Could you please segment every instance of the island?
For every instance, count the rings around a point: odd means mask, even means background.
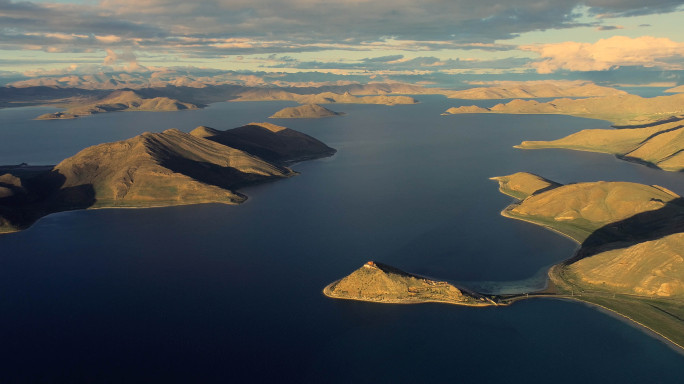
[[[296,172],[284,165],[294,161],[330,156],[336,151],[306,134],[265,123],[254,123],[248,126],[226,131],[215,130],[207,127],[200,127],[191,134],[172,129],[159,133],[145,133],[127,140],[101,144],[87,148],[42,172],[28,173],[25,169],[4,167],[8,171],[0,176],[0,233],[13,232],[26,228],[42,216],[59,211],[92,208],[139,208],[208,203],[239,204],[247,198],[236,190],[250,184],[294,176]],[[219,142],[223,136],[240,142],[243,149],[238,149]],[[261,158],[257,153],[274,154],[270,161]],[[213,136],[205,138],[198,132],[212,132]]]
[[[200,106],[190,103],[181,102],[177,100],[166,97],[145,98],[133,91],[115,91],[102,98],[98,98],[91,100],[87,98],[76,101],[72,101],[68,104],[68,108],[64,111],[53,113],[44,114],[36,118],[40,120],[69,119],[100,113],[120,111],[174,111],[194,109],[200,108]]]
[[[295,107],[287,107],[278,111],[269,117],[270,118],[290,119],[291,118],[320,118],[345,115],[344,113],[336,112],[316,104],[307,104]]]
[[[326,286],[322,292],[327,296],[333,298],[382,303],[411,304],[431,302],[437,302],[469,306],[483,306],[498,305],[494,301],[482,295],[459,288],[447,282],[431,280],[420,276],[410,274],[385,264],[369,261],[360,268],[345,277]]]

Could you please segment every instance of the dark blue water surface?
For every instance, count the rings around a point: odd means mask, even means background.
[[[512,199],[499,193],[491,177],[527,170],[561,182],[620,180],[662,185],[684,194],[684,177],[617,160],[607,155],[557,150],[523,151],[511,147],[523,140],[554,139],[584,128],[608,128],[607,122],[559,116],[440,115],[447,107],[473,103],[420,96],[422,104],[405,106],[334,105],[347,116],[316,120],[273,120],[312,135],[340,150],[335,157],[294,165],[300,176],[242,190],[251,197],[243,206],[205,205],[135,210],[99,210],[64,212],[48,216],[26,231],[0,237],[0,382],[308,382],[312,383],[417,382],[576,382],[679,383],[684,375],[684,356],[631,325],[582,304],[555,300],[529,300],[504,308],[468,308],[437,304],[387,305],[330,300],[321,294],[322,287],[374,259],[415,273],[456,281],[494,292],[542,287],[545,268],[571,255],[576,246],[567,239],[532,225],[503,218],[498,214]],[[46,108],[24,108],[0,111],[0,163],[52,164],[88,145],[127,138],[144,131],[160,131],[173,127],[188,131],[201,124],[224,129],[262,120],[288,103],[264,102],[260,103],[217,103],[204,110],[167,113],[111,113],[70,121],[31,121]]]

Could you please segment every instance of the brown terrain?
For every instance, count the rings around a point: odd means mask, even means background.
[[[105,97],[94,101],[87,100],[82,100],[69,106],[65,111],[45,114],[38,117],[39,120],[63,119],[70,119],[100,113],[120,111],[176,111],[188,109],[199,109],[198,105],[182,102],[166,97],[144,98],[133,91],[115,91]]]
[[[520,173],[498,178],[502,192],[510,195],[521,194],[522,200],[507,207],[501,215],[540,225],[565,235],[579,243],[580,247],[573,257],[549,269],[550,287],[545,294],[575,299],[603,307],[640,324],[680,347],[684,349],[684,199],[662,187],[620,182],[600,182],[550,186],[540,189],[542,178],[532,174]],[[536,191],[524,197],[527,192]]]
[[[282,119],[297,118],[319,118],[337,116],[344,115],[344,113],[335,112],[316,104],[307,104],[295,107],[287,107],[278,111],[268,118],[278,118]]]
[[[584,130],[560,139],[551,141],[525,141],[516,147],[526,149],[549,148],[561,148],[612,154],[622,159],[642,163],[668,171],[684,171],[684,118],[680,117],[638,128],[612,129],[594,129]]]
[[[255,89],[240,93],[238,97],[231,101],[271,101],[275,100],[294,101],[303,104],[328,104],[332,103],[343,104],[377,104],[384,105],[407,104],[414,104],[418,102],[414,98],[407,96],[391,96],[385,95],[363,96],[355,96],[348,92],[342,94],[331,92],[325,92],[314,94],[301,94],[279,89]]]
[[[610,121],[616,126],[629,126],[650,124],[684,114],[684,94],[679,94],[649,98],[643,98],[637,95],[623,94],[611,96],[576,99],[563,98],[545,102],[540,102],[533,100],[513,100],[505,104],[498,104],[490,108],[485,108],[473,106],[466,106],[450,108],[443,114],[482,113],[531,114],[559,114],[606,120]]]
[[[591,82],[583,81],[536,81],[520,82],[511,81],[507,82],[500,82],[495,85],[484,87],[473,88],[460,91],[456,91],[444,92],[449,98],[468,99],[498,99],[531,98],[572,97],[594,97],[607,96],[626,95],[627,93],[623,91],[608,87],[599,86]]]
[[[198,127],[190,132],[191,135],[213,141],[223,145],[250,153],[270,162],[281,164],[288,164],[316,158],[332,156],[337,151],[312,137],[291,129],[273,124],[272,123],[253,123],[240,127],[224,131],[202,126]]]
[[[431,302],[438,302],[461,305],[478,306],[497,305],[492,301],[477,294],[468,292],[458,288],[447,282],[435,281],[407,273],[390,266],[370,261],[349,275],[325,287],[324,294],[332,298],[385,303],[394,303],[409,304]]]
[[[193,135],[172,129],[159,133],[146,133],[127,140],[102,144],[87,148],[53,167],[32,173],[23,167],[5,169],[6,173],[0,174],[0,232],[10,232],[26,228],[39,218],[50,213],[73,209],[121,207],[147,207],[210,203],[238,204],[247,198],[235,190],[245,185],[292,176],[297,174],[283,164],[290,162],[332,155],[335,151],[307,135],[291,130],[262,123],[238,128],[233,134],[199,127]],[[228,137],[226,141],[237,140],[246,150],[239,149],[217,142],[222,137]],[[273,155],[274,160],[268,161],[248,150]],[[197,132],[216,132],[212,137],[203,138]]]

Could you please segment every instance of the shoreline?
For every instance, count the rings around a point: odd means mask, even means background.
[[[646,333],[650,336],[662,341],[676,351],[684,356],[684,345],[680,345],[666,336],[644,324],[624,314],[600,304],[576,298],[572,296],[562,295],[556,295],[554,296],[545,296],[548,298],[554,298],[560,300],[572,301],[581,303],[605,313],[625,322]]]

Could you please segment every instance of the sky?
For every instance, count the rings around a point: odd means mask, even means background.
[[[455,76],[490,78],[601,78],[637,84],[682,84],[684,78],[684,0],[439,0],[146,0],[79,0],[26,1],[0,0],[0,74],[21,74],[31,76],[88,73],[111,70],[137,71],[167,67],[187,67],[252,72],[318,73],[406,78],[428,82]]]

